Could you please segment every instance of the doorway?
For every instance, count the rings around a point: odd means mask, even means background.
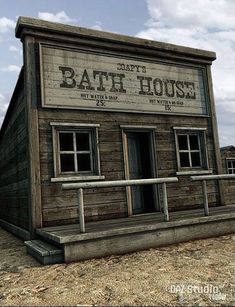
[[[155,168],[154,148],[153,143],[153,135],[152,131],[125,131],[124,134],[125,140],[124,144],[125,148],[126,175],[126,179],[144,179],[156,177]],[[149,213],[157,211],[157,190],[156,185],[142,185],[136,186],[127,187],[128,210],[130,215],[134,214]]]

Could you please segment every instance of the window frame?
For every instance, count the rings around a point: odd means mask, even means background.
[[[69,181],[94,180],[104,179],[106,177],[101,176],[100,161],[99,150],[98,129],[100,126],[99,124],[71,123],[51,122],[50,125],[52,128],[52,138],[53,154],[54,172],[54,176],[51,180],[51,182]],[[67,154],[74,154],[74,167],[75,171],[71,171],[61,172],[61,154]],[[72,133],[73,137],[73,150],[69,151],[64,150],[60,150],[60,133]],[[78,167],[77,154],[85,154],[89,153],[90,155],[91,171],[78,171]],[[76,139],[76,133],[89,133],[89,150],[77,150]]]
[[[179,164],[181,164],[180,160],[180,155],[181,153],[185,153],[188,154],[189,162],[189,166],[186,166],[184,167],[180,165],[180,168],[197,168],[201,169],[203,164],[202,153],[202,147],[200,137],[201,136],[197,133],[183,133],[183,132],[177,134],[178,151],[179,157]],[[187,149],[180,149],[179,146],[178,136],[186,136],[187,142]],[[191,149],[190,142],[190,136],[197,136],[198,148],[199,149]],[[193,166],[192,158],[192,154],[194,153],[199,153],[200,166]]]
[[[211,172],[213,171],[209,169],[209,163],[207,150],[206,139],[206,134],[207,128],[189,127],[173,127],[174,132],[175,144],[176,156],[177,168],[176,175],[207,174],[213,173]],[[189,142],[190,135],[197,135],[198,139],[198,141],[199,149],[195,150],[191,150]],[[189,163],[190,165],[186,167],[182,167],[180,161],[180,154],[181,152],[185,152],[189,154]],[[187,149],[185,150],[180,150],[179,147],[178,135],[186,135],[187,137]],[[191,153],[193,153],[194,152],[199,152],[200,160],[200,166],[192,166],[192,158]]]
[[[58,131],[57,135],[58,153],[58,168],[59,174],[65,175],[70,173],[74,174],[74,173],[78,174],[89,173],[87,174],[94,173],[95,168],[94,165],[94,158],[95,152],[94,147],[92,141],[93,135],[92,130],[82,129],[78,129],[80,130],[64,130]],[[63,171],[62,173],[61,166],[61,155],[67,155],[65,154],[73,155],[74,167],[74,171]],[[60,139],[60,135],[63,134],[72,134],[72,136],[73,150],[61,150],[60,146],[61,144]],[[77,147],[77,134],[81,134],[84,133],[88,134],[89,140],[89,150],[79,150]],[[79,166],[78,159],[77,155],[88,154],[89,154],[90,158],[90,170],[80,171],[78,170]]]
[[[231,166],[233,167],[229,167],[228,163],[231,162],[235,163],[235,157],[229,157],[231,158],[226,158],[226,166],[227,174],[235,174],[235,167]],[[232,173],[229,172],[229,170],[232,170]]]

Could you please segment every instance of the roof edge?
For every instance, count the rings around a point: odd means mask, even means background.
[[[41,31],[59,34],[63,34],[80,37],[87,37],[95,39],[131,45],[141,46],[147,48],[169,52],[182,53],[180,54],[190,55],[199,58],[205,58],[208,60],[212,61],[216,59],[216,53],[212,51],[194,48],[156,41],[119,34],[108,32],[90,29],[77,26],[59,23],[52,22],[34,18],[21,16],[18,19],[15,31],[16,38],[22,38],[24,29]],[[34,33],[35,37],[37,35],[35,31]]]
[[[229,145],[227,146],[221,147],[220,150],[223,151],[235,150],[235,146],[231,145]]]

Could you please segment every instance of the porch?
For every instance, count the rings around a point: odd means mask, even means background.
[[[94,258],[102,257],[115,254],[121,254],[178,243],[191,240],[213,237],[227,234],[235,232],[235,204],[233,205],[214,207],[210,208],[210,216],[204,216],[205,212],[203,208],[194,210],[171,212],[169,221],[165,222],[163,213],[156,213],[136,215],[130,217],[86,223],[86,232],[81,234],[79,224],[73,225],[67,225],[37,229],[36,232],[39,238],[58,247],[62,252],[62,261],[69,262]]]

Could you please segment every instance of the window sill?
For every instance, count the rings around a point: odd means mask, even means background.
[[[79,176],[75,177],[59,177],[51,178],[51,182],[69,182],[86,181],[92,181],[101,180],[105,179],[105,176]]]
[[[185,175],[185,176],[190,175],[196,175],[211,174],[214,172],[211,170],[198,170],[192,171],[194,170],[189,170],[187,171],[180,171],[176,172],[177,177],[178,176]]]

